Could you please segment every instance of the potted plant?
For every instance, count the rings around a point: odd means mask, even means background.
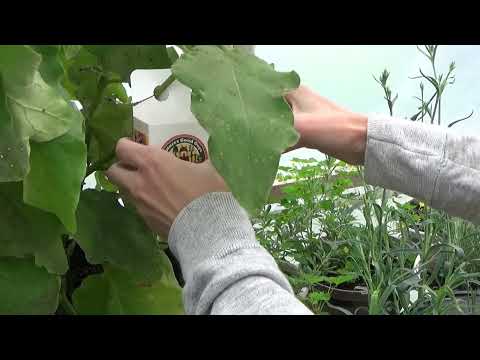
[[[276,208],[271,204],[266,207],[255,223],[256,232],[260,242],[267,248],[277,261],[281,270],[288,275],[293,286],[303,300],[316,312],[326,311],[335,314],[355,313],[356,308],[367,305],[364,287],[356,289],[358,277],[353,272],[347,260],[350,251],[348,242],[349,230],[353,225],[355,219],[352,213],[355,209],[352,203],[356,197],[355,193],[346,194],[346,190],[352,185],[351,177],[357,172],[342,162],[329,157],[320,161],[313,159],[293,159],[291,166],[280,167],[278,180],[291,183],[282,189],[284,196]]]

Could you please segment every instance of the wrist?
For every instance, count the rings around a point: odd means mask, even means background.
[[[365,161],[366,146],[367,142],[368,124],[368,118],[366,115],[353,113],[352,112],[350,121],[348,123],[348,127],[347,131],[350,135],[350,153],[346,161],[353,165],[363,165]]]
[[[333,114],[319,113],[303,114],[296,117],[295,125],[301,136],[300,145],[301,146],[318,150],[323,153],[344,161],[352,165],[360,165],[364,163],[367,139],[368,117],[364,115],[345,111],[338,111]]]

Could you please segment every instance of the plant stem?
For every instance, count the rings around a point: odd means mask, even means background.
[[[70,302],[68,298],[66,293],[67,289],[66,284],[66,279],[62,277],[62,281],[60,293],[59,303],[62,308],[67,314],[68,315],[77,315],[77,313],[73,306]]]
[[[438,107],[438,125],[441,125],[441,95],[439,95],[438,102],[439,106]]]
[[[134,103],[132,103],[133,108],[134,107],[140,104],[153,98],[155,96],[153,95],[150,96],[144,99],[138,101]]]
[[[176,79],[173,73],[163,82],[163,83],[157,86],[154,90],[154,94],[142,100],[132,103],[132,106],[136,106],[154,97],[158,100],[160,97],[166,90]]]
[[[92,103],[91,108],[90,106],[89,111],[84,113],[85,121],[92,119],[93,115],[100,104],[103,98],[104,92],[108,85],[121,82],[117,79],[110,79],[101,73],[98,83],[97,95]],[[93,164],[88,166],[84,180],[94,172],[98,169],[98,164]],[[86,141],[87,147],[89,147],[90,139],[90,134],[86,131]],[[85,123],[85,127],[88,131],[88,127]],[[87,164],[91,162],[87,159]],[[104,162],[108,161],[108,159],[105,161]]]
[[[73,239],[70,244],[68,246],[66,250],[67,258],[69,259],[71,257],[76,246],[76,243]]]
[[[424,122],[425,109],[424,96],[424,89],[422,85],[421,90],[421,120],[423,124]]]
[[[173,76],[173,72],[161,85],[157,86],[154,90],[154,94],[144,99],[134,103],[132,103],[132,108],[154,97],[158,100],[160,97],[172,83],[176,80],[174,74]],[[90,165],[87,169],[85,178],[89,176],[96,171],[101,169],[102,167],[113,159],[114,159],[115,155],[116,154],[112,153],[97,162]],[[132,129],[131,133],[133,134],[133,121],[132,124]],[[104,88],[100,91],[103,92]],[[95,105],[98,106],[98,103]]]
[[[154,89],[154,96],[158,101],[161,96],[166,90],[176,79],[173,73],[160,85],[158,86]]]
[[[66,315],[78,315],[76,311],[73,306],[67,298],[66,294],[63,291],[60,297],[60,305],[61,305],[63,310],[68,314]]]
[[[437,92],[437,97],[436,99],[434,108],[432,113],[431,120],[431,124],[433,124],[435,120],[435,116],[437,111],[437,109],[439,102],[439,96]]]

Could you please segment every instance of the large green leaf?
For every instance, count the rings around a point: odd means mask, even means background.
[[[76,122],[68,133],[50,142],[39,143],[31,142],[30,170],[24,181],[24,201],[29,204],[53,213],[61,220],[69,232],[73,234],[76,232],[76,210],[79,200],[82,183],[86,170],[86,146],[81,122]]]
[[[56,89],[61,96],[68,101],[72,100],[72,96],[63,85],[66,77],[65,64],[67,58],[64,52],[66,46],[56,45],[30,45],[34,50],[42,56],[42,60],[39,69],[42,79],[50,86]],[[67,46],[68,48],[72,46]]]
[[[130,76],[133,71],[137,69],[160,69],[169,68],[172,63],[170,59],[169,54],[165,45],[87,45],[86,48],[93,54],[97,56],[104,72],[112,72],[118,74],[123,82],[130,83]]]
[[[80,51],[82,49],[82,45],[61,45],[61,50],[62,54],[65,59],[65,60],[69,60],[76,56]]]
[[[63,274],[68,270],[68,265],[63,246],[62,239],[62,234],[66,231],[62,225],[54,215],[25,204],[22,200],[22,183],[5,183],[0,185],[0,256],[23,257],[29,255],[35,255],[35,263],[39,266],[44,266],[49,272],[57,274]]]
[[[38,71],[41,61],[41,56],[29,47],[22,45],[1,45],[0,48],[0,72],[2,72],[6,86],[11,87],[19,86],[20,88],[29,86],[33,81],[36,71]]]
[[[83,118],[77,111],[70,109],[72,113],[77,114],[67,133],[49,141],[41,142],[30,141],[30,170],[24,181],[24,199],[26,203],[56,214],[70,232],[74,233],[76,229],[75,211],[78,203],[82,180],[85,174],[86,162],[86,148],[83,131]],[[60,46],[54,45],[34,45],[34,50],[41,55],[42,60],[39,69],[42,79],[52,87],[57,89],[57,96],[68,97],[60,84],[65,75],[61,60]]]
[[[42,142],[50,141],[66,133],[72,127],[73,123],[83,121],[82,115],[66,100],[53,88],[48,86],[42,79],[37,71],[33,82],[29,89],[24,89],[18,93],[18,97],[14,97],[13,93],[7,95],[10,112],[18,121],[22,121],[28,127],[31,141]]]
[[[111,193],[104,191],[87,190],[82,192],[77,214],[78,231],[75,238],[86,254],[88,261],[93,264],[109,263],[127,270],[134,276],[143,281],[150,282],[160,279],[162,275],[163,264],[159,255],[161,252],[154,234],[148,229],[143,221],[135,211],[121,206],[118,201],[118,194]]]
[[[133,126],[133,109],[131,104],[116,103],[105,98],[97,107],[88,123],[89,137],[89,159],[98,165],[97,168],[101,170],[105,170],[114,162],[116,144],[120,138],[132,136]],[[112,93],[111,87],[107,87],[105,91]]]
[[[163,277],[152,284],[146,284],[140,283],[127,272],[116,267],[106,265],[104,274],[89,276],[82,285],[73,295],[73,303],[77,312],[82,315],[179,315],[183,314],[181,290],[173,275],[173,271],[165,255],[162,255],[164,263],[170,268],[165,268]]]
[[[76,98],[82,104],[84,113],[87,118],[87,120],[98,105],[101,100],[102,90],[100,87],[102,80],[106,81],[102,73],[97,57],[83,47],[70,58],[65,60],[64,67],[65,65],[67,77],[63,80],[63,86],[68,90],[72,97]]]
[[[177,52],[173,46],[169,46],[171,47],[167,47],[167,53],[170,59],[171,64],[173,64],[177,59],[178,61],[179,56]]]
[[[105,191],[117,193],[120,190],[117,186],[110,182],[103,171],[96,171],[95,174],[96,186],[96,190],[105,190]]]
[[[182,55],[171,68],[177,79],[192,89],[192,112],[210,135],[209,148],[212,163],[224,178],[241,205],[252,214],[259,210],[267,199],[275,178],[281,154],[289,147],[297,143],[298,137],[293,125],[293,114],[283,96],[299,86],[299,77],[295,72],[285,73],[277,72],[267,63],[241,50],[215,46],[196,46]]]
[[[43,80],[39,71],[41,62],[41,56],[28,46],[0,46],[0,137],[2,141],[0,145],[0,159],[4,163],[0,168],[0,181],[20,181],[29,171],[28,156],[30,151],[29,139],[39,142],[50,141],[66,133],[74,121],[81,121],[82,117],[62,96],[57,87],[50,86]]]
[[[22,180],[27,173],[29,169],[28,159],[30,150],[28,142],[29,135],[24,128],[24,124],[12,115],[8,107],[9,103],[7,89],[13,86],[26,87],[32,83],[34,75],[40,64],[41,60],[40,56],[26,46],[0,46],[0,137],[2,140],[0,143],[0,182]]]
[[[64,74],[64,72],[60,58],[60,45],[32,45],[32,47],[35,51],[41,55],[42,60],[40,64],[39,71],[44,81],[51,86],[59,86],[61,80]]]
[[[2,140],[0,143],[0,182],[9,181],[19,181],[29,172],[29,147],[28,140],[23,134],[19,124],[15,122],[13,118],[10,114],[7,107],[7,101],[3,85],[2,77],[0,73],[0,137]]]
[[[54,314],[58,306],[60,288],[61,284],[60,277],[55,275],[50,274],[45,270],[34,265],[30,259],[0,258],[0,315],[43,315]]]
[[[81,103],[83,107],[83,112],[86,117],[86,141],[88,145],[88,157],[89,163],[96,170],[106,170],[114,160],[116,142],[122,137],[132,136],[133,124],[133,108],[118,75],[104,71],[97,57],[82,47],[67,64],[68,82],[69,90]]]
[[[7,59],[0,59],[0,72],[3,77],[3,84],[9,110],[14,119],[21,124],[25,134],[35,141],[49,141],[66,133],[74,121],[81,121],[81,115],[59,94],[57,90],[46,83],[38,70],[41,62],[41,57],[29,47],[21,46],[0,46],[0,57],[7,55]],[[32,58],[29,63],[18,59],[25,56]],[[21,68],[12,62],[19,63],[25,63],[25,67]],[[27,76],[22,72],[27,72]]]

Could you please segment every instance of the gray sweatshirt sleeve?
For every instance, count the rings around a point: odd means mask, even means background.
[[[294,295],[291,287],[271,256],[258,243],[246,212],[241,208],[230,193],[210,193],[194,201],[180,213],[172,227],[169,237],[169,244],[173,254],[179,260],[185,280],[184,303],[187,314],[312,314]],[[365,166],[365,176],[368,183],[395,190],[425,201],[435,208],[442,209],[455,216],[480,223],[480,138],[460,136],[440,127],[415,123],[402,119],[374,116],[369,118]]]
[[[287,279],[279,269],[271,255],[257,242],[253,228],[247,214],[230,193],[210,193],[194,201],[181,211],[171,228],[169,236],[169,247],[180,264],[185,282],[183,293],[184,306],[187,314],[247,314],[251,315],[276,314],[311,314],[308,308],[296,298]]]
[[[480,225],[480,137],[458,135],[450,130],[437,126],[411,122],[407,120],[378,116],[369,117],[368,128],[367,145],[365,159],[365,179],[369,184],[380,186],[403,193],[424,201],[434,208],[446,211],[450,215],[459,217]]]

